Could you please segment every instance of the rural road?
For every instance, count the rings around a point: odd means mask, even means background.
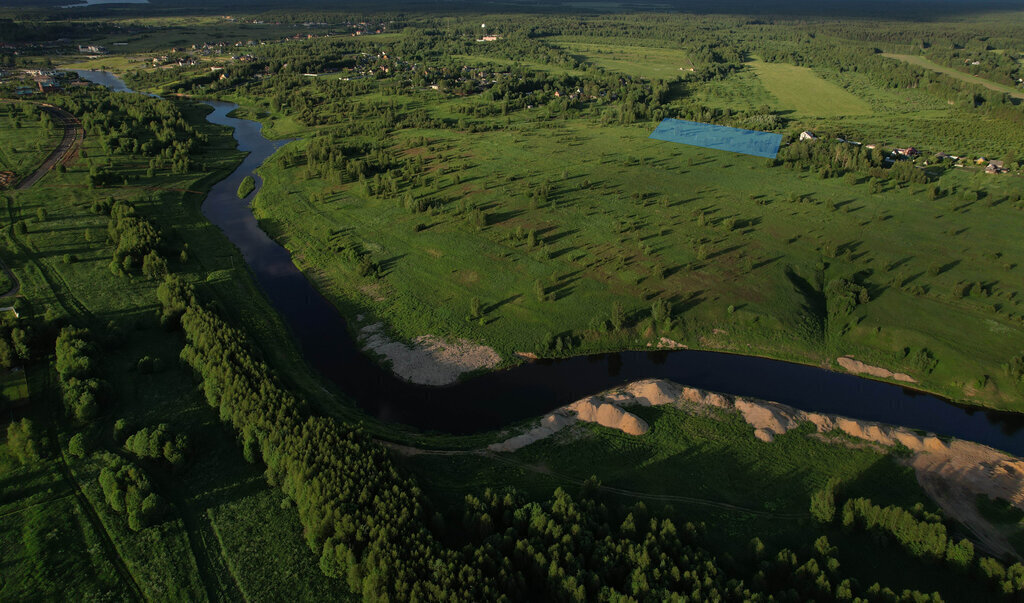
[[[23,180],[16,186],[16,190],[23,190],[31,187],[56,165],[69,157],[80,144],[84,134],[81,124],[73,115],[61,109],[48,104],[41,104],[40,107],[50,115],[56,123],[63,127],[63,136],[61,141],[37,170]]]

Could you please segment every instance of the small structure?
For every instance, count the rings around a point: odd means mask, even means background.
[[[985,171],[989,174],[996,174],[1003,173],[1007,172],[1004,162],[1000,160],[992,160],[987,166]]]
[[[815,136],[812,132],[808,131],[804,131],[800,133],[799,139],[800,141],[817,140],[817,136]]]

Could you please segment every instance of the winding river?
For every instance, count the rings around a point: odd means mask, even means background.
[[[699,388],[781,402],[801,409],[899,425],[978,442],[1024,456],[1024,415],[963,407],[929,394],[918,393],[895,385],[803,365],[755,357],[694,350],[613,353],[535,362],[478,376],[455,385],[439,387],[413,385],[400,380],[361,352],[337,309],[327,301],[293,264],[289,252],[263,233],[249,207],[262,183],[255,170],[287,141],[271,141],[262,136],[259,122],[228,117],[236,104],[206,100],[213,110],[206,118],[212,123],[232,128],[240,150],[249,154],[232,174],[212,187],[201,208],[205,216],[239,248],[258,284],[290,328],[307,361],[358,403],[364,411],[384,421],[406,424],[424,430],[461,434],[490,430],[539,415],[587,395],[640,378],[663,378]],[[130,91],[119,78],[101,71],[78,71],[81,77],[119,91]],[[256,178],[256,189],[243,201],[235,194],[242,179],[249,174]]]

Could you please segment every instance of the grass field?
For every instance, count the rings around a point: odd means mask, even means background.
[[[45,126],[39,121],[38,112],[31,103],[0,103],[0,129],[3,133],[0,143],[0,171],[12,171],[19,177],[23,177],[33,172],[60,141],[60,132],[52,126]]]
[[[3,398],[0,398],[1,408],[7,408],[17,406],[26,401],[29,396],[28,386],[24,369],[19,368],[0,371],[0,394]]]
[[[980,85],[993,91],[1004,92],[1017,99],[1024,99],[1024,93],[1019,89],[1004,85],[936,63],[923,56],[902,54],[883,53],[884,56],[929,69],[968,83]]]
[[[526,112],[501,129],[483,133],[407,130],[390,136],[388,145],[425,161],[426,182],[405,184],[396,200],[369,199],[354,185],[307,176],[303,165],[285,168],[279,155],[261,169],[266,185],[253,204],[265,227],[291,250],[297,262],[350,318],[360,313],[386,322],[397,337],[408,340],[423,334],[465,337],[492,345],[507,359],[519,351],[535,351],[547,333],[571,338],[573,345],[562,353],[641,347],[663,335],[692,346],[758,354],[828,365],[848,353],[892,369],[908,371],[926,387],[958,399],[1004,407],[1019,407],[1019,395],[997,368],[1018,353],[1024,339],[1018,264],[1008,259],[1024,253],[1019,238],[1002,226],[1020,211],[1004,201],[1015,189],[1016,178],[987,179],[970,171],[950,171],[942,177],[943,186],[958,190],[987,189],[985,200],[963,201],[959,194],[933,202],[920,188],[888,189],[873,195],[863,180],[858,185],[779,167],[766,169],[763,160],[648,140],[648,125],[596,127],[586,120],[546,121]],[[870,285],[872,301],[818,335],[802,332],[808,302],[797,281],[824,283],[856,274]],[[334,251],[342,243],[361,243],[384,269],[381,280],[361,279]],[[607,333],[598,323],[609,318],[615,301],[624,305],[634,328]],[[990,296],[956,298],[953,287],[964,281],[997,282]],[[400,201],[405,193],[442,199],[438,208],[422,213],[408,212]],[[653,299],[670,302],[677,320],[669,327],[647,320]],[[931,373],[912,365],[911,357],[924,348],[939,361]],[[544,203],[531,202],[531,191],[546,180],[552,192]],[[483,322],[466,320],[474,296],[486,310]],[[477,228],[462,206],[487,212],[487,225]],[[438,114],[450,115],[455,99],[433,104]],[[536,232],[537,247],[530,248],[519,233]],[[427,98],[415,96],[394,102],[421,106]],[[544,302],[535,293],[538,280],[546,292]],[[409,144],[421,135],[428,139],[424,147]],[[301,152],[305,140],[287,147]]]
[[[758,60],[747,63],[768,91],[778,100],[777,109],[794,111],[796,115],[806,117],[826,117],[866,115],[871,113],[871,108],[866,102],[834,84],[823,79],[808,68],[779,63],[768,63]]]
[[[686,77],[693,65],[683,51],[676,49],[630,46],[602,43],[577,42],[554,38],[551,42],[590,65],[602,67],[610,71],[614,71],[651,79],[660,79],[671,80],[677,77]]]

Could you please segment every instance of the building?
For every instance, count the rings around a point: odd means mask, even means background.
[[[800,133],[799,140],[802,141],[812,140],[817,140],[817,138],[812,132],[808,131],[804,131]]]
[[[894,151],[895,154],[904,158],[912,158],[920,156],[920,153],[913,147],[908,147],[906,148],[896,148]]]
[[[42,79],[37,81],[37,84],[39,92],[44,93],[55,92],[60,90],[60,85],[52,79],[46,78],[48,79]]]
[[[1004,162],[1000,160],[992,160],[987,166],[985,171],[989,174],[996,174],[1003,173],[1007,172]]]

